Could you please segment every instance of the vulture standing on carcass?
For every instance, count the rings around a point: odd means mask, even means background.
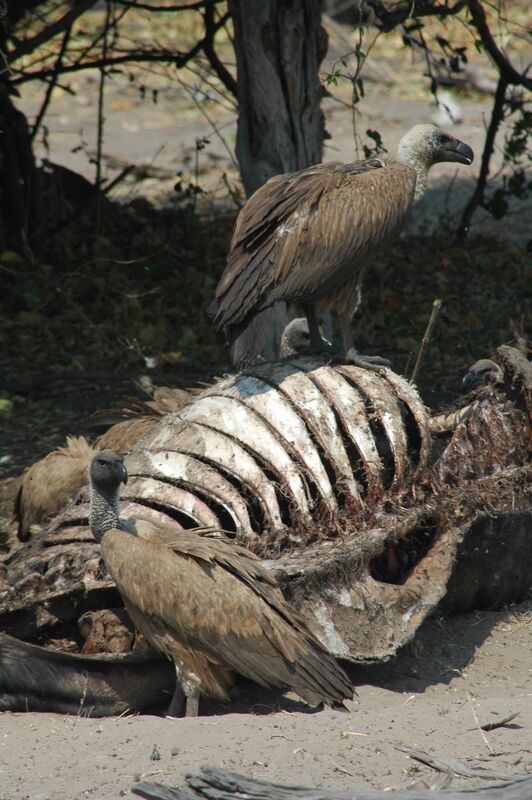
[[[471,165],[474,155],[469,146],[431,124],[414,126],[400,141],[396,158],[385,160],[379,157],[352,163],[329,162],[272,178],[252,195],[238,216],[226,267],[217,287],[215,300],[210,309],[219,327],[226,331],[234,349],[239,338],[248,335],[259,343],[261,336],[254,326],[260,325],[260,312],[279,301],[302,306],[308,321],[314,352],[324,352],[324,343],[320,335],[316,307],[330,311],[349,321],[359,304],[363,274],[370,258],[394,240],[401,232],[413,203],[424,194],[429,170],[437,162],[455,162]],[[371,365],[351,349],[349,359],[366,366]]]
[[[153,647],[174,662],[177,676],[176,690],[168,713],[174,717],[180,706],[182,689],[186,699],[186,716],[197,716],[200,693],[227,701],[234,673],[238,673],[264,686],[291,689],[311,704],[340,703],[354,694],[351,683],[334,659],[311,633],[296,611],[285,602],[277,583],[262,566],[260,560],[245,548],[145,520],[124,520],[119,517],[119,486],[128,479],[123,457],[112,451],[102,451],[93,459],[90,470],[91,487],[90,528],[101,545],[102,556],[134,623]]]

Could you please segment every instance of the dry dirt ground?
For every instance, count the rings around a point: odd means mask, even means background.
[[[450,619],[431,618],[421,629],[414,642],[390,663],[350,670],[358,695],[348,704],[349,713],[330,710],[306,711],[297,703],[246,687],[237,708],[204,707],[200,718],[171,720],[152,715],[98,720],[47,714],[0,714],[0,800],[109,800],[130,795],[129,789],[139,778],[178,786],[184,774],[209,763],[270,781],[343,789],[359,787],[404,788],[416,780],[434,781],[434,770],[410,758],[398,748],[411,747],[442,757],[453,758],[506,776],[532,771],[532,602],[505,611],[476,613]],[[478,726],[499,721],[515,713],[519,715],[506,726],[484,733]],[[453,785],[489,785],[492,781],[454,776]]]

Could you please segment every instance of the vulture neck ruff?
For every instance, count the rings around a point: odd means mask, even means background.
[[[414,198],[414,203],[421,198],[425,192],[427,186],[428,174],[431,164],[427,163],[427,161],[415,153],[407,150],[403,151],[399,148],[397,160],[403,163],[407,163],[414,168],[416,175],[416,180]]]
[[[91,481],[90,492],[90,509],[89,522],[92,533],[99,543],[106,532],[112,529],[121,529],[122,527],[119,515],[119,488],[117,487],[104,489],[96,486]]]

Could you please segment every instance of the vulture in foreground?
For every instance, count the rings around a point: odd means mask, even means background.
[[[197,716],[200,693],[228,702],[234,673],[238,673],[264,686],[293,690],[310,704],[339,703],[353,696],[352,684],[335,660],[312,634],[296,611],[286,603],[275,579],[264,570],[259,559],[245,548],[145,520],[121,519],[119,515],[119,484],[128,482],[123,457],[108,449],[95,455],[90,468],[91,490],[90,527],[96,539],[101,542],[102,557],[122,597],[133,622],[153,647],[174,662],[177,678],[176,690],[168,714],[174,717],[180,709],[182,690],[186,698],[186,716]]]
[[[363,275],[370,258],[393,241],[401,232],[413,203],[424,194],[429,170],[437,162],[455,162],[470,165],[474,156],[472,149],[466,144],[432,125],[415,126],[401,138],[396,159],[373,158],[353,163],[329,162],[272,178],[252,195],[240,213],[236,223],[226,267],[217,287],[214,302],[209,309],[219,327],[227,332],[234,351],[241,336],[260,342],[261,312],[279,301],[302,306],[308,321],[314,352],[323,352],[324,344],[319,332],[317,307],[333,312],[348,322],[359,305]],[[352,350],[348,359],[369,364]],[[345,347],[346,329],[344,324],[343,331]]]

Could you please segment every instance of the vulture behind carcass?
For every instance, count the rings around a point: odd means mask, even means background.
[[[21,486],[14,500],[13,517],[17,527],[17,536],[22,541],[27,541],[33,533],[39,532],[43,525],[75,498],[88,479],[88,469],[92,459],[97,452],[104,449],[111,449],[126,453],[157,425],[166,413],[178,411],[192,399],[193,395],[185,390],[157,387],[153,400],[136,403],[130,408],[100,412],[95,415],[96,425],[107,430],[90,445],[84,436],[77,437],[67,436],[66,445],[54,451],[30,466],[24,475]]]
[[[393,241],[402,230],[413,203],[424,194],[429,170],[436,162],[472,163],[474,154],[468,145],[432,125],[417,125],[401,138],[396,159],[373,158],[353,163],[330,162],[272,178],[252,195],[238,216],[225,270],[217,286],[215,300],[209,310],[220,328],[227,332],[234,351],[246,351],[237,345],[241,336],[260,343],[265,334],[255,329],[265,317],[259,313],[279,301],[302,305],[308,320],[314,352],[324,351],[317,319],[316,305],[349,321],[359,303],[363,275],[369,259]],[[349,356],[367,366],[367,361],[356,357],[353,350]]]
[[[472,391],[487,386],[495,386],[502,383],[504,374],[501,368],[493,361],[489,359],[480,359],[470,366],[468,370],[463,377],[462,382],[463,388],[468,391]]]
[[[300,355],[309,355],[312,353],[313,345],[307,320],[304,318],[296,318],[287,324],[283,331],[280,342],[279,351],[281,359],[290,358]],[[330,342],[322,336],[321,329],[320,334],[324,349],[331,346]]]
[[[64,447],[59,448],[30,466],[24,476],[14,504],[14,518],[18,525],[17,536],[21,541],[25,541],[49,519],[69,502],[74,499],[82,486],[86,483],[88,467],[96,451],[85,438],[68,436]]]
[[[187,716],[197,716],[200,693],[228,702],[234,672],[265,686],[293,690],[310,704],[339,703],[353,695],[351,683],[334,659],[311,633],[297,613],[285,602],[277,583],[262,566],[260,560],[245,548],[145,520],[122,520],[119,515],[119,486],[128,479],[122,456],[110,451],[103,451],[94,457],[90,468],[91,488],[90,524],[94,537],[101,542],[102,557],[135,624],[152,646],[172,660],[176,668],[177,688],[169,710],[170,715],[176,714],[184,691]]]

